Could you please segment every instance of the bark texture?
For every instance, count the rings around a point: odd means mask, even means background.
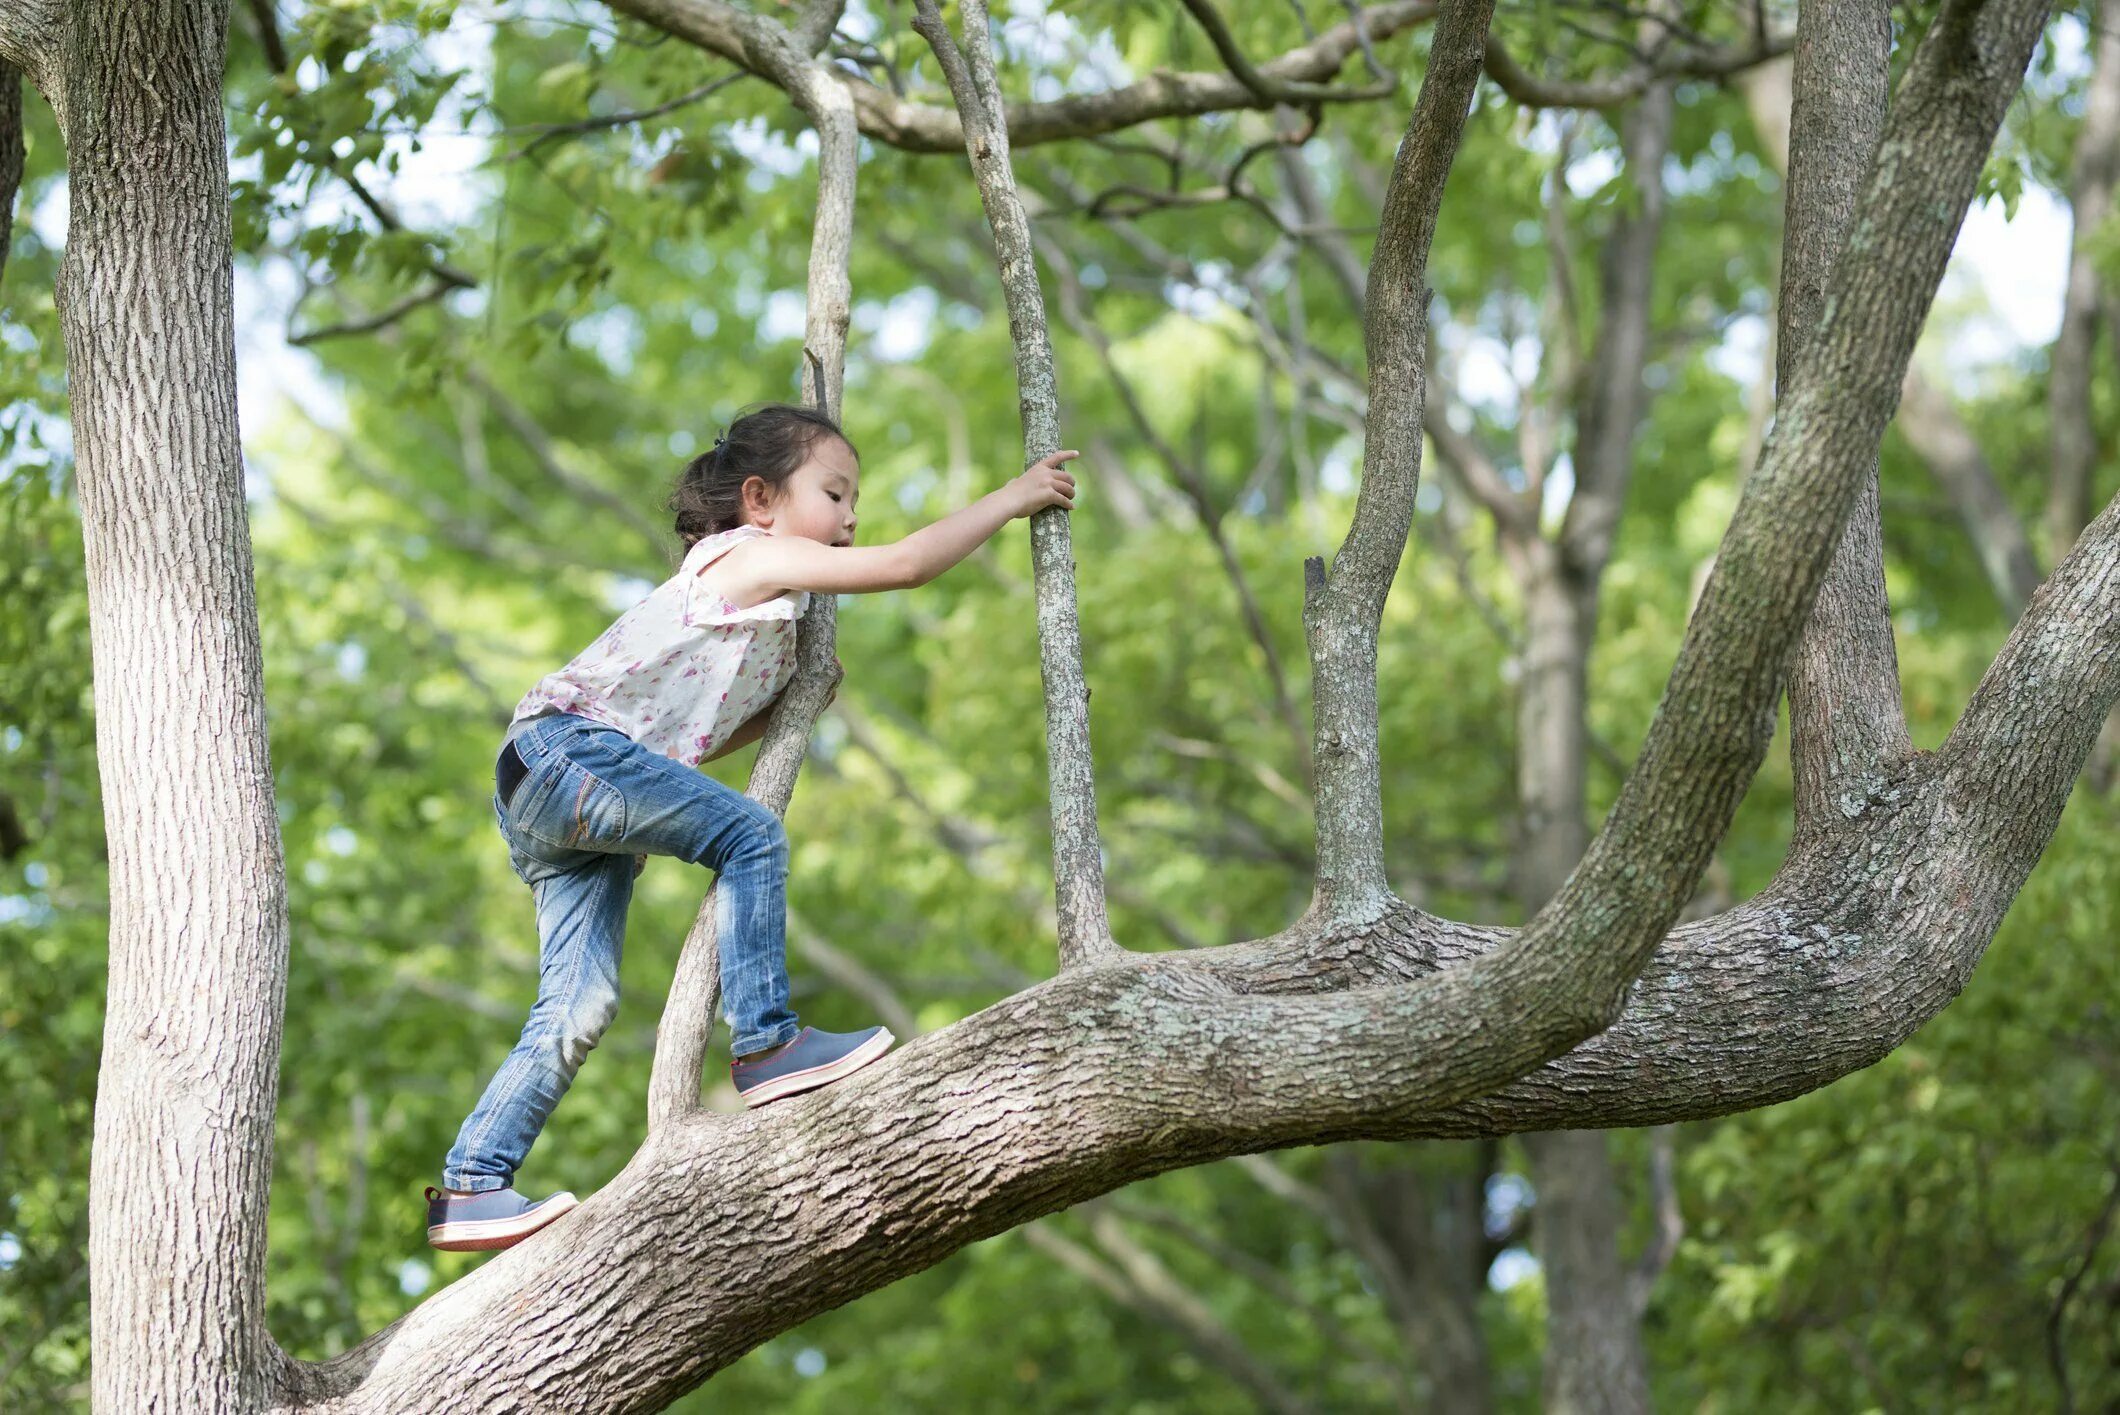
[[[237,421],[230,225],[222,96],[226,4],[192,2],[145,7],[75,3],[55,68],[73,101],[67,128],[71,212],[56,296],[67,353],[90,614],[97,738],[109,854],[110,970],[90,1178],[90,1306],[95,1406],[105,1411],[251,1409],[263,1401],[272,1347],[262,1319],[267,1198],[288,952],[285,880],[267,740],[263,675]]]
[[[67,127],[67,76],[63,67],[70,15],[64,0],[11,0],[0,8],[0,69],[14,68],[40,92],[53,109],[63,133]]]
[[[1365,302],[1365,336],[1370,396],[1363,451],[1363,472],[1353,524],[1328,572],[1317,557],[1306,562],[1303,617],[1312,661],[1318,867],[1311,916],[1374,921],[1392,900],[1385,877],[1376,688],[1377,636],[1383,605],[1405,550],[1418,484],[1426,390],[1427,258],[1443,194],[1479,74],[1494,0],[1455,0],[1442,11],[1415,111],[1399,148],[1383,206],[1378,244],[1370,267]]]
[[[1776,343],[1782,407],[1789,408],[1798,383],[1814,370],[1804,362],[1825,307],[1836,258],[1846,242],[1885,124],[1891,27],[1888,6],[1879,0],[1814,0],[1801,6],[1792,78],[1782,279]],[[1815,829],[1845,804],[1859,800],[1865,778],[1912,752],[1904,717],[1884,576],[1874,444],[1861,489],[1792,666],[1789,702],[1798,834]],[[1896,405],[1898,386],[1892,388],[1887,413]]]

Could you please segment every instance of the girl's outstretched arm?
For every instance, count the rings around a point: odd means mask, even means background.
[[[832,546],[795,535],[762,537],[742,542],[725,556],[732,588],[741,588],[744,603],[792,590],[840,594],[908,588],[927,583],[969,555],[1010,520],[1055,505],[1071,509],[1076,483],[1060,465],[1080,453],[1064,449],[1039,460],[1017,477],[964,508],[890,544],[871,547]]]

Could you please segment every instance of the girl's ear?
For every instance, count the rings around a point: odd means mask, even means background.
[[[754,475],[746,479],[739,489],[740,500],[752,523],[763,526],[770,525],[773,507],[773,501],[768,484],[760,477]]]

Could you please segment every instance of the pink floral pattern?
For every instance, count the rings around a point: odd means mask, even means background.
[[[769,533],[748,523],[702,539],[693,545],[676,573],[618,619],[588,647],[559,670],[540,679],[518,703],[510,724],[553,709],[583,715],[619,729],[646,747],[693,767],[711,755],[748,719],[769,707],[793,673],[796,621],[808,606],[808,591],[795,591],[743,609],[698,584],[698,572],[741,540]]]

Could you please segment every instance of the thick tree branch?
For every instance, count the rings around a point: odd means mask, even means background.
[[[1787,394],[1824,299],[1832,256],[1846,236],[1858,194],[1855,175],[1873,155],[1884,119],[1889,26],[1880,6],[1820,8],[1803,27],[1798,61],[1767,64],[1746,77],[1743,86],[1761,144],[1785,174],[1792,169],[1791,149],[1800,136],[1806,152],[1788,182],[1782,297],[1774,343],[1782,393]],[[1790,690],[1798,787],[1795,832],[1800,840],[1832,823],[1834,781],[1908,749],[1899,701],[1895,655],[1883,585],[1876,471],[1872,468],[1797,661]],[[1851,698],[1845,715],[1826,710],[1843,691]],[[1804,93],[1800,104],[1791,99],[1799,80]]]
[[[1594,906],[1611,949],[1639,946],[1631,931],[1647,916],[1661,932],[1678,910],[1663,889],[1677,883],[1687,894],[1771,736],[1779,665],[1803,622],[1839,540],[1839,529],[1870,468],[1907,361],[1999,119],[2020,78],[2046,11],[2036,0],[2006,0],[1977,8],[1948,6],[1916,56],[1854,226],[1861,235],[1834,269],[1802,376],[1795,380],[1758,471],[1747,482],[1635,770],[1582,863],[1519,938],[1539,935],[1551,920]],[[1886,765],[1866,799],[1847,802],[1842,813],[1854,820],[1877,800],[1896,801],[1905,785]],[[2055,750],[2064,755],[2093,724],[2057,727]]]
[[[2029,834],[2043,840],[2058,819],[2070,786],[2100,731],[2106,713],[2120,692],[2120,549],[2120,497],[2084,530],[2071,552],[2040,587],[1938,753],[1951,810],[1965,839],[1954,848],[1971,854]]]
[[[1675,938],[1658,985],[1641,978],[1614,1042],[1569,1051],[1623,1008],[1629,983],[1684,901],[1771,731],[1778,667],[1810,611],[1992,137],[2045,15],[2032,0],[1946,6],[1916,59],[1807,362],[1735,516],[1638,765],[1606,827],[1551,906],[1515,937],[1421,919],[1389,902],[1367,925],[1332,916],[1241,950],[1116,958],[1064,971],[831,1087],[733,1118],[673,1117],[603,1191],[337,1360],[317,1365],[262,1358],[263,1209],[287,938],[235,435],[227,267],[185,257],[227,240],[218,87],[137,41],[218,60],[217,27],[96,34],[83,67],[119,120],[96,139],[135,153],[151,126],[124,71],[182,72],[191,187],[213,199],[122,228],[160,242],[145,262],[113,240],[123,167],[112,151],[92,151],[62,305],[74,375],[99,681],[119,688],[98,729],[166,765],[233,743],[177,790],[140,791],[115,767],[105,785],[114,831],[112,1000],[97,1126],[175,1127],[181,1147],[98,1145],[97,1390],[111,1408],[251,1407],[264,1398],[334,1409],[441,1410],[518,1403],[585,1411],[652,1408],[695,1386],[761,1340],[1011,1226],[1162,1169],[1280,1145],[1518,1123],[1541,1112],[1575,1125],[1739,1103],[1868,1053],[1923,1004],[1954,991],[2048,834],[2099,716],[2119,692],[2116,505],[2043,589],[1944,754],[1945,791],[1924,791],[1913,761],[1860,804],[1862,829],[1783,875],[1795,887]],[[1478,65],[1485,10],[1451,6],[1409,138],[1409,169],[1447,162]],[[125,434],[117,390],[142,384],[190,391],[214,416],[173,422],[195,441]],[[1404,544],[1403,524],[1389,558],[1342,553],[1323,626],[1379,602]],[[205,1035],[173,1034],[151,1004],[202,977],[234,1004]],[[1424,237],[1380,253],[1374,307],[1417,300]],[[143,1382],[107,1356],[183,1330],[186,1350]],[[158,713],[146,690],[176,681],[152,657],[186,635],[185,714]],[[202,272],[192,299],[94,298],[138,292],[139,273]],[[151,568],[126,586],[176,584],[183,600],[111,590],[128,554]],[[182,1319],[212,1292],[237,1315],[204,1330]],[[1378,359],[1418,371],[1418,320]],[[101,1157],[143,1153],[160,1166],[145,1185]],[[196,633],[197,604],[225,606],[226,638]],[[1321,993],[1319,980],[1367,972],[1377,985]],[[2002,796],[2031,829],[1988,829]],[[208,370],[171,365],[212,338]],[[1397,190],[1388,230],[1417,232]],[[1417,440],[1419,403],[1389,426]],[[1440,135],[1423,122],[1436,105],[1456,108]],[[1353,668],[1367,678],[1373,751],[1374,659]],[[175,1268],[141,1234],[181,1246]],[[1794,1008],[1784,983],[1817,985]],[[124,495],[162,497],[146,517]],[[1421,976],[1465,947],[1478,956]]]
[[[1089,689],[1085,682],[1074,581],[1074,561],[1066,509],[1050,506],[1029,517],[1046,721],[1060,966],[1065,970],[1122,952],[1111,934],[1107,913],[1090,737]],[[1061,449],[1056,375],[1027,217],[1017,193],[984,0],[960,0],[966,39],[961,53],[944,23],[936,0],[917,0],[914,28],[928,41],[951,84],[963,121],[967,152],[993,237],[1015,354],[1026,465]]]

